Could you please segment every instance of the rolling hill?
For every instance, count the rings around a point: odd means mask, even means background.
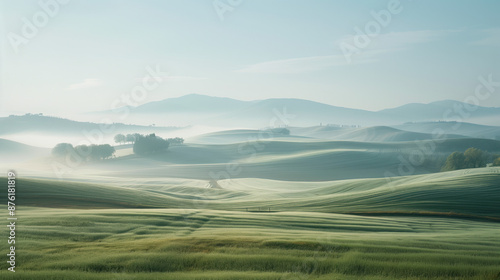
[[[20,116],[12,115],[8,117],[0,117],[0,135],[11,135],[21,133],[32,133],[30,134],[42,133],[58,135],[74,135],[81,134],[85,131],[89,132],[94,131],[105,131],[112,130],[112,133],[131,133],[135,132],[140,133],[163,132],[170,132],[179,128],[173,127],[157,127],[134,125],[129,125],[121,123],[106,124],[86,122],[80,122],[62,118],[39,115],[28,114]]]
[[[50,149],[36,147],[0,138],[0,157],[2,161],[0,165],[10,164],[12,169],[14,167],[12,164],[39,157],[42,157],[50,155]]]
[[[404,130],[383,126],[359,128],[340,127],[330,126],[317,126],[315,127],[308,127],[302,128],[296,127],[290,128],[291,134],[300,136],[334,140],[360,141],[365,142],[397,142],[406,141],[427,140],[431,140],[437,137],[429,133],[405,131]],[[454,134],[448,134],[439,136],[442,138],[448,139],[457,138],[467,138],[465,136]]]
[[[132,154],[105,161],[85,164],[74,170],[75,174],[90,178],[95,175],[122,178],[176,178],[206,180],[233,178],[256,178],[292,181],[325,181],[364,178],[384,178],[388,176],[398,176],[439,172],[447,156],[455,151],[464,151],[472,146],[493,153],[500,153],[500,141],[484,139],[465,138],[461,139],[447,139],[439,141],[430,140],[402,142],[377,142],[329,141],[306,138],[302,139],[277,138],[272,140],[257,141],[253,140],[238,143],[218,145],[208,144],[187,144],[179,146],[172,146],[164,153],[141,157]]]
[[[394,128],[415,132],[422,133],[428,133],[439,130],[447,134],[457,134],[475,138],[479,138],[492,139],[500,140],[500,127],[496,126],[492,126],[480,125],[471,123],[459,122],[416,122],[414,123],[407,123],[400,125],[394,126]]]
[[[18,181],[19,203],[24,206],[78,208],[185,208],[196,203],[203,209],[209,209],[231,211],[242,211],[271,208],[276,211],[371,214],[409,214],[466,217],[490,217],[500,220],[500,206],[497,202],[500,198],[500,167],[453,171],[435,174],[406,176],[389,179],[362,179],[320,182],[294,182],[257,179],[226,179],[217,181],[220,188],[207,188],[207,181],[162,181],[156,178],[139,181],[128,181],[125,188],[122,184],[110,183],[103,176],[100,183],[84,183],[68,181],[57,181],[23,178]]]

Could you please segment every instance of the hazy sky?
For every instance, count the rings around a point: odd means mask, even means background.
[[[32,112],[59,114],[107,109],[123,95],[130,95],[135,86],[141,86],[141,78],[148,75],[148,67],[166,72],[159,87],[149,91],[141,103],[194,93],[248,100],[288,97],[309,99],[338,106],[377,110],[413,102],[429,102],[446,99],[463,100],[474,92],[479,76],[493,75],[493,80],[500,81],[500,1],[403,1],[398,5],[395,1],[271,0],[183,0],[175,1],[73,0],[61,5],[55,0],[41,0],[40,3],[53,3],[44,8],[36,1],[19,0],[15,1],[0,0],[0,31],[1,35],[0,72],[0,114]],[[480,105],[486,106],[500,106],[500,87],[491,98]],[[355,37],[357,28],[363,32],[370,29],[369,44],[361,41],[366,35]],[[357,50],[347,59],[341,46],[351,46]],[[383,10],[379,24],[375,22],[373,14]],[[37,30],[29,29],[32,23]]]

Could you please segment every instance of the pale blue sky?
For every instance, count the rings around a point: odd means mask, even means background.
[[[474,92],[479,76],[492,74],[495,81],[500,81],[500,1],[401,1],[402,12],[393,15],[389,23],[348,63],[339,47],[341,42],[351,42],[355,27],[362,29],[373,19],[371,11],[385,10],[390,1],[276,0],[244,0],[220,20],[211,0],[147,1],[85,1],[73,0],[59,7],[59,11],[25,44],[19,45],[17,54],[10,42],[12,34],[22,35],[23,17],[31,21],[34,14],[43,11],[37,1],[14,1],[0,0],[1,45],[0,62],[0,114],[40,112],[62,115],[69,113],[109,109],[111,103],[140,83],[140,78],[147,74],[146,67],[156,65],[169,74],[160,87],[150,92],[142,103],[194,93],[248,100],[285,97],[309,99],[338,106],[375,110],[416,102],[426,103],[446,99],[463,100]],[[487,106],[500,106],[500,87],[495,94],[480,105]]]

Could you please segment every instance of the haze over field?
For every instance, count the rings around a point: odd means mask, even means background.
[[[0,1],[0,62],[0,181],[8,187],[0,195],[5,204],[0,216],[8,226],[0,246],[0,279],[255,279],[429,280],[500,280],[500,77],[498,60],[500,41],[499,3],[492,1],[459,2],[455,1],[243,1],[52,1]]]

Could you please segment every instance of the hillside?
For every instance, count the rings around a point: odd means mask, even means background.
[[[0,157],[2,160],[0,166],[19,162],[39,157],[48,156],[50,153],[50,149],[41,148],[23,144],[21,143],[0,138]],[[13,168],[12,164],[10,168]]]
[[[139,133],[143,134],[156,133],[165,136],[175,137],[180,135],[178,133],[183,128],[173,127],[147,126],[131,125],[120,123],[107,124],[99,123],[72,121],[68,119],[38,115],[27,114],[19,116],[0,117],[0,137],[14,141],[23,142],[35,146],[40,146],[48,148],[54,147],[57,143],[66,142],[76,145],[82,142],[89,143],[114,143],[113,137],[117,134]]]
[[[219,189],[206,188],[207,181],[162,182],[154,178],[141,182],[130,181],[125,188],[106,182],[106,178],[101,178],[101,183],[90,184],[67,181],[57,181],[33,179],[20,179],[18,184],[20,203],[24,206],[79,208],[184,208],[197,202],[198,207],[230,211],[241,211],[271,208],[276,211],[375,214],[421,214],[448,215],[460,217],[491,217],[500,218],[500,206],[497,202],[500,198],[500,168],[482,168],[463,171],[457,171],[426,175],[418,175],[386,179],[365,179],[325,182],[292,182],[257,179],[235,179],[218,181]]]
[[[278,133],[265,129],[261,130],[241,129],[236,129],[234,130],[228,130],[209,133],[199,135],[186,139],[189,143],[204,144],[231,144],[252,141],[279,139],[285,141],[307,141],[307,137],[296,135],[285,135]]]
[[[38,115],[25,114],[27,115],[18,116],[14,115],[0,118],[0,135],[10,135],[20,133],[30,133],[34,134],[39,133],[56,134],[54,135],[82,134],[83,131],[99,131],[103,130],[107,131],[112,129],[113,133],[131,133],[135,132],[140,133],[147,133],[152,131],[163,132],[171,131],[178,128],[172,127],[157,127],[133,125],[129,125],[121,123],[106,124],[86,122],[80,122],[62,118]]]
[[[371,142],[399,142],[404,141],[431,140],[437,137],[429,133],[416,132],[406,131],[389,127],[383,126],[360,128],[339,127],[329,126],[315,126],[317,127],[299,128],[290,128],[291,134],[308,137],[312,137],[321,139],[340,140],[354,141]],[[455,138],[465,138],[466,136],[450,134],[440,135],[440,137],[448,139]],[[400,127],[404,128],[404,125]]]
[[[458,134],[470,137],[478,138],[493,139],[500,140],[500,127],[496,126],[492,126],[480,125],[471,123],[459,122],[418,122],[414,123],[407,123],[400,125],[394,126],[394,128],[415,132],[422,133],[426,133],[434,131],[441,131],[446,134]]]

